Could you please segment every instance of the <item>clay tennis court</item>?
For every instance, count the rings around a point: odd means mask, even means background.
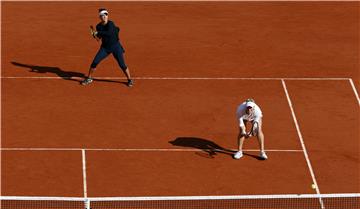
[[[1,132],[1,196],[60,197],[94,198],[101,197],[195,196],[306,194],[360,193],[359,122],[359,2],[51,2],[1,2],[2,11]],[[98,67],[93,85],[83,86],[78,83],[86,74],[99,45],[90,35],[88,27],[98,22],[97,11],[101,7],[107,8],[113,21],[121,28],[120,39],[125,48],[125,58],[135,80],[135,87],[127,88],[121,71],[112,57],[107,58]],[[264,113],[263,124],[268,161],[259,160],[257,138],[244,141],[245,157],[235,161],[232,156],[237,147],[238,124],[235,115],[236,107],[248,97],[253,97]],[[360,205],[358,198],[350,204]],[[209,156],[209,150],[214,150],[215,154]],[[313,183],[317,189],[310,188]]]

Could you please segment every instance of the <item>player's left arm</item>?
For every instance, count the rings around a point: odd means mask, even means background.
[[[257,128],[258,130],[258,122],[256,121],[255,120],[252,124],[252,126],[250,130],[247,134],[248,137],[255,136],[256,134]]]
[[[258,133],[260,128],[260,124],[261,116],[257,116],[253,121],[252,126],[248,134],[250,136],[257,136]]]
[[[258,133],[261,125],[262,116],[262,112],[258,106],[255,106],[253,122],[252,121],[252,126],[249,132],[249,136],[257,136]]]

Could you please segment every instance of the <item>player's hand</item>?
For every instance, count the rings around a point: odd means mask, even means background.
[[[91,35],[95,38],[97,37],[97,31],[93,30],[90,30]]]
[[[91,31],[92,36],[95,38],[97,35],[97,31]]]
[[[99,41],[99,37],[97,37],[97,33],[98,33],[94,28],[93,26],[90,26],[90,33],[93,37],[94,38],[98,41]]]

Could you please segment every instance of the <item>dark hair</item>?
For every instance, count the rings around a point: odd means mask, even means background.
[[[108,9],[103,8],[99,8],[101,9],[98,9],[99,14],[100,12]]]

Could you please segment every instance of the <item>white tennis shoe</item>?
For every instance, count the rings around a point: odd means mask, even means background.
[[[242,151],[239,151],[235,153],[234,156],[235,159],[241,159],[239,158],[243,157],[243,155]]]
[[[93,79],[88,77],[86,78],[82,81],[80,82],[82,86],[83,84],[84,86],[87,85],[91,84],[93,81]]]
[[[265,160],[269,158],[267,156],[265,152],[266,151],[262,151],[261,153],[260,151],[260,157]]]

